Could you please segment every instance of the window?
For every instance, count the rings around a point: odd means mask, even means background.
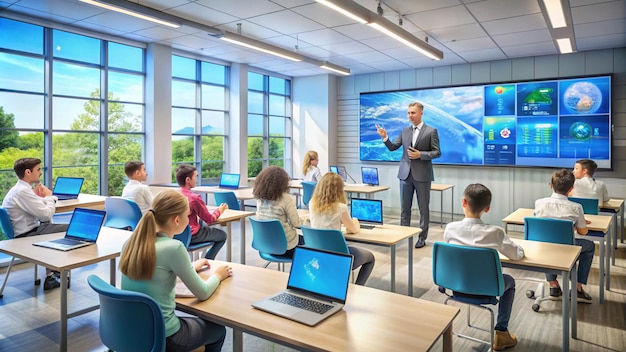
[[[226,129],[228,116],[228,70],[225,66],[184,57],[172,55],[172,153],[173,171],[182,163],[192,164],[199,170],[198,184],[215,181],[222,172],[226,158],[224,153],[227,135]],[[171,179],[176,182],[173,174]]]
[[[291,93],[290,80],[261,74],[249,71],[248,79],[248,177],[254,177],[265,167],[272,165],[281,166],[291,173],[291,156],[292,134]]]

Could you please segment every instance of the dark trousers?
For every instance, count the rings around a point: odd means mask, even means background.
[[[427,239],[429,227],[429,213],[430,194],[431,182],[415,181],[410,173],[406,180],[400,180],[401,212],[401,226],[410,226],[411,222],[411,210],[413,203],[413,194],[417,194],[417,200],[420,214],[419,227],[423,230],[419,235],[419,237],[425,240]]]
[[[209,242],[214,242],[213,246],[209,249],[205,255],[205,258],[210,259],[215,259],[219,251],[224,245],[227,238],[226,233],[222,230],[215,227],[209,226],[203,223],[197,233],[192,235],[190,242],[190,244],[195,244]]]

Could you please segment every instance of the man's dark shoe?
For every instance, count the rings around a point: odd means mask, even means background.
[[[550,299],[553,300],[560,300],[563,294],[563,293],[560,287],[550,287]]]
[[[51,275],[47,276],[44,282],[44,291],[54,289],[60,287],[60,283],[58,279],[54,276],[56,275]]]
[[[577,291],[577,302],[586,303],[590,304],[591,302],[592,304],[592,297],[588,294],[581,288],[581,289]]]
[[[417,241],[415,245],[415,248],[421,248],[425,246],[425,241],[424,239],[420,237]]]

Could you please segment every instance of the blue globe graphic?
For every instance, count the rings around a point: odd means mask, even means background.
[[[602,103],[602,94],[599,88],[595,84],[588,82],[576,82],[567,88],[563,96],[563,102],[566,109],[572,114],[592,114],[596,112]]]
[[[576,140],[583,141],[591,139],[592,133],[592,129],[591,125],[585,122],[576,122],[571,125],[569,129],[570,135],[574,137]]]

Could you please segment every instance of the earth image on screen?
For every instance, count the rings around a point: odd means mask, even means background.
[[[591,139],[592,135],[592,126],[585,122],[576,122],[571,125],[569,129],[570,135],[574,137],[577,140],[582,141]]]
[[[563,102],[566,109],[573,114],[592,114],[596,112],[602,103],[602,95],[600,89],[595,84],[588,82],[576,82],[567,88],[563,96]]]

